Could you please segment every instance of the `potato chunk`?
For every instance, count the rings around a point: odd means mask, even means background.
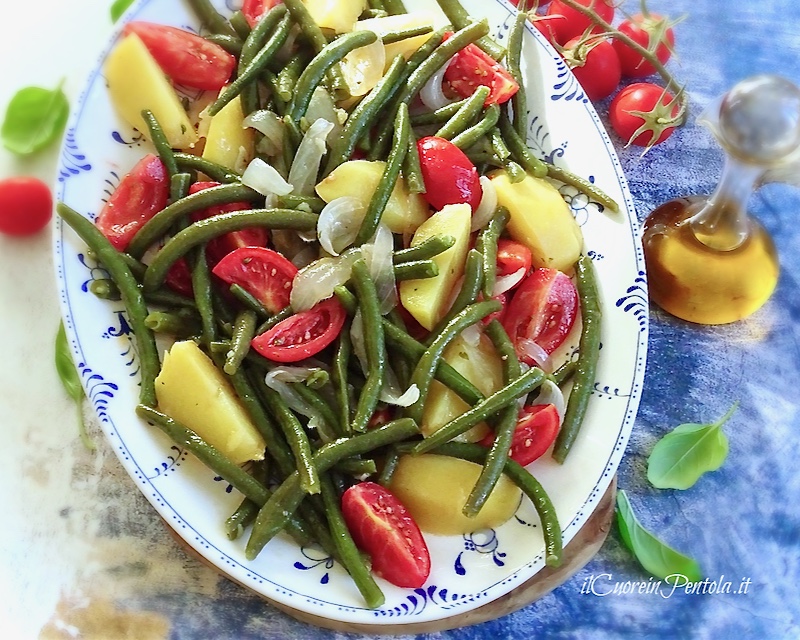
[[[243,127],[244,115],[240,97],[237,96],[212,117],[209,127],[203,152],[203,158],[239,172],[243,171],[253,156],[253,148],[254,142],[253,129]]]

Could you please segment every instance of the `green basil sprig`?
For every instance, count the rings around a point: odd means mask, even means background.
[[[620,489],[617,494],[617,522],[623,542],[633,553],[643,568],[656,577],[662,579],[672,578],[682,585],[681,575],[689,582],[699,582],[702,578],[702,573],[697,562],[663,543],[640,524],[634,513],[625,491]]]
[[[652,485],[659,488],[686,489],[694,485],[704,473],[718,469],[726,459],[729,449],[728,440],[722,429],[738,406],[737,401],[720,420],[711,424],[682,424],[666,435],[655,445],[648,459],[647,477]]]
[[[60,86],[53,90],[37,87],[26,87],[17,92],[10,101],[0,131],[0,137],[4,146],[13,153],[24,156],[33,154],[60,138],[66,125],[69,113],[69,103]]]
[[[69,348],[63,323],[59,325],[55,343],[55,364],[58,375],[67,394],[77,405],[79,420],[79,431],[81,440],[86,448],[91,451],[95,450],[95,445],[88,436],[83,418],[82,406],[85,395],[78,372],[74,364]]]

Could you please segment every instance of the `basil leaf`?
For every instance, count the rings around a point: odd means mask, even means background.
[[[115,0],[110,8],[110,14],[112,23],[114,23],[124,14],[126,10],[130,7],[134,0]]]
[[[640,524],[633,511],[625,491],[619,490],[617,496],[617,522],[623,542],[633,553],[643,568],[656,577],[667,581],[671,578],[681,584],[686,581],[695,582],[702,580],[702,573],[697,562],[668,546],[662,542]]]
[[[55,347],[55,363],[58,374],[64,388],[69,396],[77,402],[81,402],[84,397],[84,391],[80,381],[80,377],[73,361],[67,341],[63,321],[59,327],[56,338]]]
[[[693,486],[704,473],[718,469],[725,461],[729,449],[728,440],[722,429],[737,407],[737,401],[721,419],[713,424],[682,424],[666,435],[655,445],[648,459],[647,477],[651,484],[658,488],[686,489]]]
[[[19,155],[29,155],[44,148],[59,138],[65,128],[69,113],[69,103],[60,86],[53,90],[36,87],[27,87],[17,92],[8,105],[0,133],[3,144],[9,151]]]

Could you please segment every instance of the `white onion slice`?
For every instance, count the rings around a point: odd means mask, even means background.
[[[332,123],[323,119],[318,119],[311,126],[305,134],[299,146],[289,171],[288,182],[293,186],[295,194],[306,196],[312,195],[322,158],[326,152],[326,140],[333,127]]]
[[[326,89],[322,87],[317,87],[313,93],[306,112],[304,119],[307,123],[312,123],[319,119],[323,119],[333,124],[333,128],[327,139],[335,140],[340,136],[343,128],[342,126],[348,116],[345,110],[337,108],[334,99]]]
[[[382,388],[380,396],[381,401],[394,405],[402,407],[408,407],[415,403],[420,398],[420,391],[417,385],[414,382],[406,391],[399,396],[396,391],[389,389],[385,386]]]
[[[366,212],[366,208],[360,199],[349,196],[342,196],[333,200],[326,205],[320,213],[317,225],[317,236],[322,247],[333,256],[338,256],[344,249],[352,244],[355,240]]]
[[[496,190],[491,180],[486,176],[481,176],[479,180],[482,188],[482,199],[477,209],[473,214],[471,224],[471,231],[474,232],[485,227],[491,219],[498,205],[498,200]]]
[[[385,50],[382,39],[378,38],[370,44],[355,49],[347,54],[342,61],[341,70],[351,96],[362,96],[369,92],[382,78],[386,60]],[[356,29],[360,28],[357,23]]]
[[[498,276],[495,281],[492,292],[492,296],[495,297],[500,295],[506,292],[518,284],[525,276],[526,272],[526,268],[521,268],[516,271],[505,276]]]
[[[462,331],[461,338],[468,344],[473,347],[477,347],[481,341],[482,331],[480,323],[475,323]]]
[[[516,343],[517,347],[522,354],[526,355],[534,361],[541,369],[547,373],[552,372],[553,368],[552,358],[540,345],[532,340],[521,338]]]
[[[363,327],[363,318],[360,309],[356,311],[351,322],[350,334],[353,351],[357,358],[361,367],[363,373],[367,375],[369,370],[369,366],[367,358]]]
[[[539,388],[539,394],[534,401],[529,404],[535,405],[541,405],[554,404],[559,417],[559,424],[563,423],[566,407],[565,399],[562,391],[552,380],[545,380]]]
[[[451,58],[449,61],[433,74],[420,91],[420,98],[424,105],[431,110],[436,110],[454,102],[444,95],[443,86],[445,72],[455,58]]]
[[[292,192],[293,188],[280,174],[276,169],[259,158],[256,158],[249,164],[242,177],[242,183],[250,187],[265,196],[275,194],[280,196],[287,195]]]
[[[384,315],[390,312],[397,304],[397,294],[392,257],[394,246],[393,234],[385,225],[379,224],[371,242],[362,245],[361,250],[377,291],[380,313]]]
[[[332,296],[335,287],[345,283],[349,280],[353,264],[360,256],[360,251],[354,250],[334,258],[327,257],[318,259],[301,269],[294,277],[290,296],[290,304],[295,312],[307,310],[319,302]]]
[[[274,113],[268,110],[257,110],[246,117],[243,121],[243,127],[255,129],[265,136],[259,143],[258,151],[272,157],[282,151],[283,140],[285,128],[284,123],[280,117]]]
[[[270,388],[277,392],[291,409],[307,417],[311,417],[317,415],[316,410],[308,403],[295,391],[290,387],[290,383],[301,382],[305,380],[308,376],[308,369],[305,369],[306,375],[304,376],[300,367],[278,367],[266,373],[265,384]]]

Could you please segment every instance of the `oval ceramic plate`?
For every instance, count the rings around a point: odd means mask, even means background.
[[[513,518],[500,528],[457,537],[427,536],[434,567],[426,586],[417,590],[399,589],[380,580],[387,602],[378,610],[367,610],[345,570],[314,548],[300,548],[283,535],[272,541],[254,562],[244,560],[244,540],[228,541],[221,525],[241,499],[231,487],[134,415],[138,394],[138,358],[122,304],[96,299],[87,289],[92,280],[106,275],[73,232],[59,222],[55,227],[54,254],[63,313],[72,350],[90,400],[112,446],[139,489],[181,537],[220,570],[242,584],[288,607],[334,620],[372,625],[413,623],[444,619],[490,602],[527,580],[543,567],[543,540],[536,512],[526,500]],[[523,52],[531,115],[528,142],[534,153],[593,181],[621,204],[621,213],[612,214],[569,187],[560,187],[584,232],[587,252],[596,267],[604,317],[599,371],[583,430],[563,467],[546,458],[531,468],[553,499],[567,544],[591,513],[613,477],[629,436],[641,392],[647,341],[647,301],[643,262],[632,203],[614,149],[594,110],[560,58],[529,25]],[[62,152],[57,188],[58,199],[92,219],[123,176],[150,147],[143,137],[116,117],[109,102],[101,67],[107,50],[90,76],[71,119]],[[125,17],[196,29],[199,24],[185,5],[173,0],[141,0]],[[512,7],[501,0],[466,0],[472,16],[488,17],[496,37],[504,43],[513,20]],[[408,8],[438,9],[430,0],[407,0]]]

